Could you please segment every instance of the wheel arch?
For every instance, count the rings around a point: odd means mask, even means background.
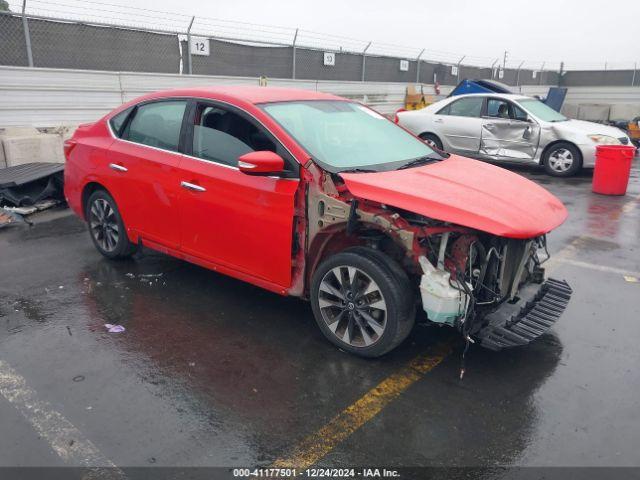
[[[580,162],[583,163],[583,157],[582,152],[578,146],[578,145],[571,141],[567,140],[558,139],[551,142],[545,146],[540,157],[542,163],[546,160],[546,156],[553,147],[559,144],[567,144],[575,148],[578,153]]]
[[[307,256],[306,264],[308,268],[305,274],[305,281],[304,296],[308,297],[312,276],[320,264],[330,256],[356,246],[370,247],[385,254],[402,265],[403,261],[406,256],[406,249],[392,235],[381,229],[367,225],[353,233],[347,232],[346,225],[342,224],[327,228],[317,234],[311,243]]]
[[[440,145],[444,150],[444,144],[441,136],[434,132],[435,131],[428,130],[423,132],[422,132],[417,136],[423,140],[425,140],[425,137],[431,136],[436,138]]]
[[[82,219],[86,220],[86,213],[87,203],[90,197],[95,191],[102,190],[104,191],[113,197],[109,191],[105,186],[98,182],[94,181],[90,181],[84,186],[82,190],[81,197]]]

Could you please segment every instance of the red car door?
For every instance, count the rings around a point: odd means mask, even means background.
[[[112,176],[117,177],[111,181],[112,192],[128,228],[148,242],[174,249],[179,248],[180,236],[178,214],[178,196],[179,192],[178,169],[182,156],[178,151],[180,136],[187,100],[161,100],[145,103],[137,106],[121,132],[116,132],[121,138],[113,143],[109,151],[109,164]]]
[[[291,282],[294,197],[298,184],[297,163],[277,140],[249,115],[234,108],[204,102],[193,104],[188,122],[185,151],[189,153],[180,163],[180,198],[181,251],[189,256],[219,265],[229,274],[260,284],[265,282],[286,288]],[[287,170],[280,176],[250,176],[237,169],[237,158],[245,153],[262,150],[272,150],[284,157]]]

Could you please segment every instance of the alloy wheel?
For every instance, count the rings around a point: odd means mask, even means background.
[[[98,197],[91,205],[89,222],[91,233],[98,245],[106,252],[113,252],[117,247],[119,236],[119,228],[115,212],[107,200]]]
[[[377,283],[368,275],[360,269],[350,266],[338,266],[328,271],[321,280],[319,287],[318,301],[322,317],[328,328],[338,339],[351,346],[358,347],[368,347],[374,344],[383,336],[387,323],[387,306],[383,295]]]
[[[572,166],[574,161],[574,157],[571,151],[567,149],[563,148],[559,148],[551,153],[549,157],[549,165],[553,171],[564,173],[569,170]]]

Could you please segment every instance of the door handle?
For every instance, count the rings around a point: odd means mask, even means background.
[[[434,123],[443,123],[443,120],[438,118],[434,120]]]
[[[110,163],[108,167],[112,169],[121,172],[127,172],[128,170],[127,168],[121,165],[113,163]]]
[[[185,181],[181,181],[181,187],[182,187],[189,190],[199,192],[205,192],[206,190],[204,187],[191,183]]]

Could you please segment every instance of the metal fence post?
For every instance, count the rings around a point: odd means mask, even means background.
[[[30,34],[28,23],[25,13],[26,11],[26,0],[23,0],[22,11],[22,21],[25,40],[26,49],[27,53],[28,65],[30,67],[34,67]]]
[[[495,65],[499,60],[499,58],[497,58],[493,63],[490,68],[491,68],[491,78],[493,79],[495,75],[494,73],[495,71],[494,69]]]
[[[634,86],[635,85],[635,81],[637,68],[637,62],[634,62],[634,66],[632,78],[631,86]]]
[[[525,62],[523,60],[520,65],[518,67],[516,77],[516,87],[519,87],[520,72],[522,67]]]
[[[293,40],[292,47],[292,79],[296,79],[296,44],[298,33],[299,28],[296,28]]]
[[[191,29],[195,19],[195,16],[193,16],[189,24],[187,31],[187,43],[188,65],[188,74],[192,76],[192,65],[191,44]]]
[[[366,53],[370,46],[372,42],[370,41],[364,49],[362,53],[362,72],[361,81],[364,82],[365,80],[365,67],[366,57]]]
[[[461,57],[457,64],[456,69],[457,72],[456,77],[456,82],[459,83],[460,69],[461,62],[466,58],[466,54],[465,56]]]
[[[425,49],[422,49],[416,59],[416,83],[420,83],[420,64],[421,58],[423,54],[425,51]]]
[[[540,71],[540,75],[538,83],[540,86],[542,83],[542,76],[543,78],[545,63],[547,62],[543,62]]]

